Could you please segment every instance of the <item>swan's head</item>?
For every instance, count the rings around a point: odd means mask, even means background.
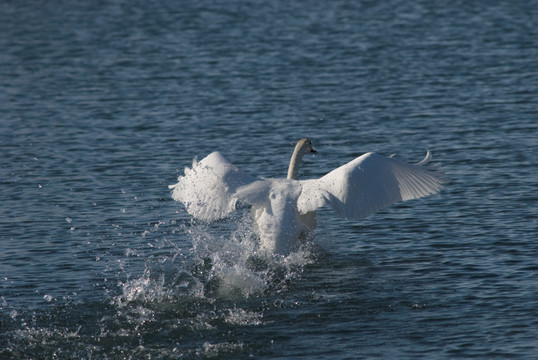
[[[303,155],[309,153],[314,153],[318,152],[312,147],[312,145],[311,141],[307,138],[302,138],[304,139],[299,140],[295,148],[295,153]]]

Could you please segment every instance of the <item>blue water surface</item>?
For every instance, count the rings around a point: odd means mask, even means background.
[[[538,126],[538,4],[532,0],[515,2],[347,1],[81,1],[5,1],[0,4],[0,358],[5,359],[236,359],[426,359],[499,358],[534,359],[538,351],[537,180]],[[303,161],[301,178],[315,178],[369,150],[418,162],[429,148],[452,181],[437,195],[392,206],[358,223],[340,219],[329,209],[321,209],[315,243],[271,265],[251,258],[256,241],[245,205],[228,219],[209,224],[193,220],[179,203],[173,201],[168,188],[194,159],[218,150],[243,171],[257,176],[284,177],[295,141],[307,135],[319,152]]]

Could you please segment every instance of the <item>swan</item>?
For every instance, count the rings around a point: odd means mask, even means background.
[[[252,176],[240,170],[218,152],[213,152],[199,162],[195,157],[191,168],[186,167],[184,176],[179,176],[176,184],[168,186],[172,191],[172,198],[184,204],[188,213],[195,218],[207,221],[214,221],[225,217],[235,209],[237,200],[251,205],[255,228],[260,240],[258,255],[288,255],[302,242],[312,240],[317,223],[316,210],[323,206],[328,205],[339,215],[351,220],[363,219],[375,212],[398,202],[419,198],[439,192],[446,180],[439,168],[441,164],[430,164],[432,157],[428,150],[425,158],[417,164],[410,164],[392,157],[386,157],[373,152],[369,152],[333,170],[319,179],[298,180],[299,165],[304,155],[315,152],[309,139],[304,138],[297,143],[291,158],[286,178],[264,178]]]

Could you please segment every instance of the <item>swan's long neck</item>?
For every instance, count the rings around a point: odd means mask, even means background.
[[[291,158],[289,166],[287,175],[287,179],[298,179],[298,175],[300,162],[302,158],[303,154],[299,154],[299,152],[295,150]]]
[[[289,166],[287,175],[287,179],[291,179],[298,180],[299,166],[301,161],[303,157],[307,152],[311,152],[312,150],[311,146],[308,141],[305,139],[299,141],[296,146],[292,155]]]

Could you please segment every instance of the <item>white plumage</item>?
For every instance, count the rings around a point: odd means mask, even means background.
[[[377,211],[397,202],[424,197],[438,192],[445,181],[438,164],[430,165],[431,157],[430,151],[420,163],[414,165],[389,157],[385,157],[371,152],[361,156],[317,179],[297,180],[299,163],[304,155],[314,151],[308,139],[302,139],[298,143],[292,156],[287,179],[270,179],[253,177],[239,170],[218,152],[212,153],[199,162],[194,159],[192,168],[185,168],[185,175],[178,178],[178,183],[171,186],[173,199],[182,202],[189,214],[196,218],[208,221],[213,221],[224,217],[234,210],[238,200],[250,204],[260,239],[259,253],[267,255],[275,254],[286,255],[296,247],[299,242],[312,239],[316,225],[316,210],[320,207],[328,205],[340,216],[353,220],[362,219]]]

